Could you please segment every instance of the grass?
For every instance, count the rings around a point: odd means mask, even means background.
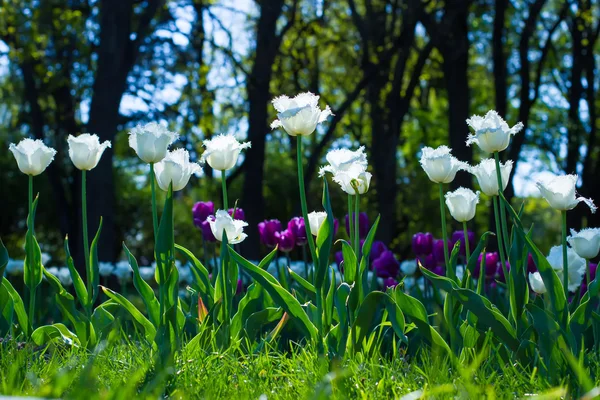
[[[393,359],[371,358],[358,354],[343,360],[330,360],[319,356],[312,348],[296,346],[285,353],[268,346],[250,355],[238,345],[224,352],[197,349],[184,351],[177,359],[173,368],[155,368],[150,348],[134,342],[102,345],[94,352],[66,346],[37,348],[6,340],[0,347],[0,394],[61,398],[109,399],[156,398],[167,395],[171,398],[295,399],[398,398],[420,390],[429,398],[521,398],[536,394],[544,394],[551,399],[565,394],[566,381],[553,386],[534,371],[527,371],[517,365],[505,364],[493,357],[482,354],[470,363],[463,363],[459,369],[454,369],[445,361],[424,356],[409,361],[399,356]],[[599,369],[598,358],[591,357],[590,373],[595,377]]]

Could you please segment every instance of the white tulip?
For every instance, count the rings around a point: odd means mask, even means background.
[[[576,184],[578,179],[578,175],[560,175],[544,183],[538,181],[536,184],[542,195],[545,198],[552,208],[563,211],[571,210],[581,202],[583,202],[591,209],[592,213],[595,213],[597,208],[594,204],[593,200],[588,198],[577,197],[576,188]]]
[[[277,97],[271,101],[277,112],[278,118],[271,125],[272,129],[283,127],[286,132],[292,136],[306,136],[312,134],[315,130],[317,125],[325,120],[328,116],[333,115],[328,105],[325,110],[321,110],[318,105],[319,96],[309,92],[299,94],[292,99],[284,95]]]
[[[445,198],[445,202],[453,218],[459,222],[466,222],[474,218],[476,210],[476,206],[479,201],[479,192],[473,192],[472,190],[461,187],[453,192],[446,193]]]
[[[308,214],[308,216],[309,224],[311,232],[314,236],[317,236],[320,228],[324,222],[327,218],[327,213],[323,211],[317,212],[318,211],[314,211]]]
[[[428,147],[424,147],[421,154],[420,163],[430,180],[436,183],[449,183],[453,181],[458,171],[468,169],[468,165],[465,163],[460,161],[451,155],[451,149],[446,146],[441,146],[435,149]]]
[[[476,177],[482,192],[489,196],[497,196],[499,191],[498,188],[498,184],[495,161],[492,159],[485,159],[476,166],[470,168],[470,172]],[[500,167],[503,190],[505,190],[508,184],[509,177],[513,167],[513,160],[509,160],[504,164],[500,164]]]
[[[200,167],[197,163],[189,162],[189,154],[187,150],[183,149],[178,149],[173,151],[169,151],[164,159],[154,165],[158,185],[163,191],[168,191],[170,183],[173,182],[173,191],[178,191],[184,188],[187,184],[192,174],[196,174],[200,172]]]
[[[545,285],[541,276],[539,272],[535,272],[533,273],[529,273],[528,277],[530,286],[533,291],[538,294],[543,294],[547,292]]]
[[[112,263],[106,262],[99,262],[98,265],[99,271],[99,275],[103,277],[107,277],[111,275],[112,274],[114,269],[114,265]]]
[[[571,248],[567,248],[567,264],[568,286],[568,291],[575,292],[582,282],[584,274],[586,270],[586,261],[581,257]],[[555,271],[562,277],[562,272],[564,267],[563,256],[563,249],[561,245],[552,247],[547,258],[548,262]]]
[[[521,131],[524,126],[521,122],[517,123],[514,127],[510,128],[504,119],[494,110],[489,110],[484,117],[475,115],[465,121],[475,131],[475,135],[469,133],[466,143],[468,147],[475,142],[484,152],[491,153],[499,152],[505,150],[509,145],[511,136]]]
[[[366,170],[367,166],[367,157],[364,151],[365,147],[361,146],[358,150],[354,151],[347,149],[335,149],[328,152],[326,156],[326,159],[329,165],[322,167],[319,172],[320,177],[324,176],[326,172],[328,172],[334,175],[340,172],[347,172],[354,169],[359,169]]]
[[[13,154],[17,162],[19,170],[27,175],[36,176],[43,172],[53,160],[57,152],[52,148],[45,145],[42,140],[34,140],[27,138],[22,140],[16,145],[12,143],[10,144],[9,149]]]
[[[82,170],[90,170],[96,167],[103,153],[106,149],[111,147],[110,141],[106,141],[101,144],[97,135],[92,135],[87,132],[76,137],[71,135],[67,139],[69,147],[69,156],[77,169]]]
[[[588,260],[596,257],[600,252],[600,229],[596,228],[587,228],[577,232],[571,228],[571,235],[567,239],[570,245],[577,254],[581,257]]]
[[[334,181],[339,184],[343,191],[350,195],[354,195],[359,194],[363,194],[367,192],[369,188],[372,175],[371,173],[365,171],[361,171],[357,169],[349,171],[336,173],[333,177]]]
[[[234,167],[242,150],[251,147],[251,143],[249,142],[240,143],[233,135],[228,135],[220,134],[209,140],[205,140],[203,144],[206,149],[201,158],[200,162],[203,164],[206,162],[215,170],[223,171],[228,170]]]
[[[413,275],[417,270],[418,265],[416,260],[407,260],[402,262],[401,261],[400,268],[401,270],[404,275]]]
[[[218,210],[214,216],[210,216],[207,218],[212,232],[214,236],[217,240],[221,241],[223,237],[223,233],[225,233],[229,244],[234,244],[241,243],[247,236],[243,231],[244,227],[248,226],[247,222],[240,220],[234,220],[226,210]]]
[[[140,159],[148,163],[156,163],[160,161],[166,156],[168,147],[180,136],[177,133],[168,131],[168,129],[159,123],[152,122],[143,126],[139,125],[132,129],[129,133],[129,146],[134,149]]]

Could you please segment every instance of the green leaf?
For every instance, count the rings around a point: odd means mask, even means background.
[[[154,326],[132,303],[123,296],[115,292],[108,288],[101,286],[102,289],[107,296],[125,309],[132,317],[135,321],[141,325],[144,331],[144,336],[149,343],[153,343],[156,336],[156,330]]]
[[[103,219],[101,216],[98,229],[90,247],[90,258],[89,262],[90,270],[90,274],[92,281],[91,287],[92,289],[91,297],[91,301],[90,305],[93,306],[97,298],[99,291],[99,273],[98,250],[98,244],[102,228],[103,223]]]
[[[113,302],[112,300],[108,300],[107,302],[103,303],[96,308],[93,313],[91,318],[91,322],[97,335],[99,340],[108,336],[108,331],[115,319],[111,312],[107,310],[108,307],[115,306],[119,306],[118,304]]]
[[[160,306],[158,301],[151,286],[146,282],[142,278],[139,271],[139,267],[137,261],[125,244],[123,243],[123,248],[129,262],[129,264],[133,271],[133,284],[145,304],[149,319],[156,328],[159,324],[160,318]]]
[[[461,242],[457,241],[454,246],[450,255],[449,264],[447,274],[451,279],[457,283],[460,283],[457,278],[456,275],[456,268],[459,255]]]
[[[346,349],[349,332],[350,321],[349,317],[350,317],[347,304],[350,293],[352,289],[347,283],[342,283],[336,291],[335,300],[335,304],[338,315],[339,323],[338,344],[337,351],[339,356],[343,357]]]
[[[474,270],[480,266],[478,262],[479,256],[483,251],[487,245],[488,237],[491,235],[496,235],[492,232],[486,231],[480,238],[478,245],[472,253],[469,259],[466,267],[469,272],[473,275]],[[467,275],[465,274],[465,280]],[[464,287],[464,284],[460,286]]]
[[[333,320],[334,306],[334,295],[336,287],[336,283],[335,274],[333,268],[329,267],[330,271],[330,276],[329,283],[330,281],[329,289],[325,298],[324,308],[325,316],[325,328],[326,326],[325,332],[328,332],[329,328],[332,324]]]
[[[368,269],[368,264],[372,246],[375,236],[380,220],[380,216],[379,214],[374,223],[370,229],[366,237],[362,247],[362,255],[360,263],[359,272],[359,276],[356,277],[356,281],[360,280]]]
[[[350,284],[354,283],[357,278],[357,257],[352,246],[348,242],[344,240],[339,240],[342,244],[342,248],[344,272],[344,281]]]
[[[41,251],[35,235],[33,226],[38,202],[38,197],[33,201],[32,212],[28,217],[27,225],[28,229],[26,235],[25,249],[26,255],[24,262],[24,284],[31,290],[35,290],[42,280],[43,274],[43,268],[41,260]]]
[[[205,267],[193,254],[193,253],[184,247],[177,244],[175,244],[175,248],[183,254],[187,258],[190,263],[192,274],[194,278],[194,281],[197,286],[196,290],[200,292],[207,307],[211,308],[214,303],[214,289],[210,281],[208,270]]]
[[[584,336],[585,332],[592,322],[592,311],[597,308],[599,300],[600,283],[598,282],[598,278],[591,281],[587,291],[578,307],[571,316],[569,322],[569,330],[573,337],[572,341],[576,344],[576,348],[573,349],[573,352],[578,353],[582,344],[581,341]]]
[[[57,339],[61,339],[63,343],[74,345],[77,347],[80,345],[79,339],[76,334],[72,332],[63,324],[59,323],[54,323],[56,324],[43,326],[36,329],[32,334],[31,338],[35,344],[39,346],[44,345],[48,343]]]
[[[327,215],[326,219],[321,226],[318,233],[316,242],[317,246],[318,260],[314,281],[314,285],[317,290],[322,288],[326,279],[326,274],[329,267],[329,257],[333,242],[333,233],[334,227],[333,214],[329,195],[327,179],[324,180],[322,203]]]
[[[3,288],[8,292],[12,301],[13,305],[12,309],[17,316],[17,320],[21,329],[25,334],[26,337],[30,337],[33,328],[29,325],[29,321],[27,313],[23,302],[19,294],[7,279],[3,279],[2,284]]]
[[[290,268],[288,268],[288,271],[291,277],[303,288],[310,294],[313,299],[316,294],[316,289],[312,284],[296,273]]]
[[[253,283],[248,288],[244,297],[239,302],[236,314],[232,318],[230,331],[233,339],[237,339],[242,332],[242,328],[245,322],[249,317],[252,314],[258,311],[262,308],[263,298],[263,289],[260,285]]]
[[[1,237],[0,239],[0,279],[4,278],[4,273],[7,265],[9,261],[9,255],[7,250],[3,243]]]
[[[77,295],[78,300],[81,306],[85,308],[92,305],[88,298],[88,293],[85,284],[82,279],[78,272],[74,266],[73,258],[70,253],[68,242],[68,234],[65,238],[64,246],[66,257],[66,261],[73,283],[74,288]]]
[[[374,328],[378,326],[381,320],[380,312],[383,308],[388,311],[389,319],[395,333],[403,342],[408,343],[404,333],[405,327],[404,315],[394,300],[388,294],[378,291],[374,291],[369,293],[361,304],[358,311],[357,316],[351,328],[355,331],[356,342],[352,345],[359,346],[372,332]]]
[[[229,252],[235,261],[250,274],[252,278],[266,290],[278,306],[282,308],[293,318],[295,322],[304,333],[310,336],[312,340],[316,340],[318,332],[316,328],[302,308],[298,300],[285,290],[273,276],[263,269],[263,266],[269,264],[277,252],[274,250],[262,260],[258,267],[249,262],[237,253],[230,247]]]
[[[160,221],[155,248],[155,259],[157,264],[158,280],[157,280],[159,284],[164,284],[163,281],[167,279],[168,270],[167,269],[172,261],[174,260],[174,238],[173,215],[173,197],[172,188],[170,188],[166,198],[162,215]]]
[[[282,318],[284,312],[282,308],[277,308],[269,307],[251,314],[245,321],[245,330],[248,337],[252,340],[254,340],[262,330],[264,326],[273,323],[278,320]]]

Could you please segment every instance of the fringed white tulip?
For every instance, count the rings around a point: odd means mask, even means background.
[[[563,257],[562,250],[563,250],[562,246],[553,246],[548,254],[547,261],[557,273],[563,272],[567,278],[567,287],[569,292],[575,292],[580,285],[581,285],[586,268],[586,261],[576,253],[573,249],[569,248],[567,250],[567,256],[566,261],[567,269],[564,268],[565,263]]]
[[[468,147],[475,142],[484,152],[490,153],[494,153],[502,151],[508,147],[511,137],[522,130],[524,126],[521,122],[510,128],[506,121],[494,110],[489,110],[484,117],[475,115],[465,121],[475,132],[475,134],[469,134],[466,143]]]
[[[571,236],[568,237],[567,240],[573,250],[581,257],[587,260],[597,257],[600,252],[600,229],[596,228],[586,228],[588,229],[583,229],[577,232],[571,228]]]
[[[245,240],[248,235],[243,232],[243,228],[249,225],[245,221],[232,219],[227,210],[217,210],[215,216],[209,216],[207,220],[214,236],[218,241],[222,241],[224,232],[229,244],[238,244]]]
[[[242,150],[252,147],[250,142],[240,143],[233,135],[229,134],[228,135],[220,134],[211,139],[203,141],[203,144],[206,149],[201,158],[201,162],[202,164],[206,162],[214,169],[220,171],[228,170],[234,167]]]
[[[69,157],[77,169],[88,171],[96,167],[103,153],[106,149],[111,147],[110,141],[106,141],[101,144],[98,136],[94,134],[85,133],[76,137],[71,135],[67,139],[69,147]]]
[[[164,191],[168,191],[170,183],[173,183],[173,191],[178,191],[183,189],[187,184],[192,174],[198,174],[200,171],[200,166],[196,163],[189,161],[189,154],[187,150],[183,149],[178,149],[173,151],[169,151],[164,159],[156,164],[154,165],[158,186]]]
[[[272,122],[271,126],[272,130],[282,126],[290,136],[307,136],[312,134],[315,130],[318,124],[326,120],[328,116],[333,115],[328,105],[323,111],[318,106],[319,96],[309,92],[299,94],[293,98],[283,95],[272,100],[272,104],[278,113],[277,116],[279,118]]]
[[[539,272],[535,272],[533,273],[529,273],[528,278],[530,286],[533,291],[538,294],[543,294],[547,292],[545,285],[541,276]]]
[[[423,148],[420,160],[420,164],[432,182],[439,183],[449,183],[453,181],[456,175],[459,170],[467,170],[469,166],[465,163],[460,161],[451,155],[451,149],[446,146],[441,146],[435,149],[428,147]]]
[[[480,187],[482,192],[489,196],[498,196],[499,193],[495,159],[485,159],[476,166],[472,166],[469,170],[476,178]],[[500,164],[500,168],[503,187],[502,190],[506,189],[513,166],[513,160],[509,160],[504,164]]]
[[[21,172],[30,176],[36,176],[42,173],[49,165],[53,160],[57,152],[52,148],[45,145],[42,140],[34,140],[27,138],[22,140],[16,145],[12,143],[10,144],[9,149],[13,154],[17,162],[19,168]]]
[[[358,150],[354,151],[347,149],[335,149],[328,152],[326,156],[326,159],[329,164],[321,168],[319,172],[320,178],[328,172],[334,175],[341,172],[348,172],[355,169],[359,169],[366,170],[368,164],[366,155],[364,151],[365,147],[361,145]]]
[[[327,218],[327,213],[323,211],[317,212],[318,211],[314,211],[310,213],[309,212],[308,217],[309,223],[311,231],[311,233],[316,237],[321,226]]]
[[[166,156],[168,148],[174,141],[178,139],[179,135],[174,132],[170,132],[167,128],[160,124],[155,122],[151,122],[143,126],[139,125],[132,129],[129,133],[129,146],[134,149],[139,158],[145,162],[151,164],[159,162]]]
[[[479,202],[479,192],[473,192],[472,190],[461,187],[454,191],[446,193],[445,198],[446,205],[454,219],[459,222],[467,222],[474,218],[476,210],[476,206]]]
[[[584,202],[594,214],[597,209],[592,199],[580,197],[577,197],[576,184],[578,179],[578,175],[563,175],[561,176],[557,176],[550,180],[545,182],[537,182],[536,184],[542,195],[545,198],[552,208],[563,211],[567,211],[576,207],[580,202]]]

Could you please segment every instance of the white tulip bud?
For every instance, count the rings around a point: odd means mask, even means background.
[[[10,144],[9,149],[13,154],[17,162],[19,169],[25,174],[33,176],[37,176],[43,172],[53,160],[56,154],[56,150],[45,145],[42,140],[34,140],[27,138],[20,141],[18,145]]]
[[[495,161],[492,159],[485,159],[478,165],[470,168],[470,172],[476,177],[482,192],[489,196],[497,196],[499,191],[498,188],[498,184]],[[508,160],[505,164],[500,164],[501,177],[503,186],[502,190],[506,189],[513,166],[512,160]]]
[[[189,162],[189,154],[187,150],[183,149],[179,149],[168,152],[164,159],[154,165],[158,185],[163,191],[168,191],[170,183],[173,182],[173,191],[178,191],[184,188],[187,184],[192,174],[196,174],[200,172],[200,167],[197,163]]]
[[[578,255],[573,249],[567,247],[567,264],[568,286],[568,291],[575,292],[582,282],[584,274],[586,270],[586,261]],[[553,269],[558,273],[562,273],[564,267],[563,256],[563,247],[559,245],[551,248],[547,260]]]
[[[439,183],[449,183],[453,181],[458,171],[468,169],[468,165],[465,163],[460,161],[451,155],[451,149],[446,146],[441,146],[435,149],[428,147],[423,148],[420,160],[420,164],[432,182]]]
[[[321,110],[318,105],[319,96],[309,92],[299,94],[292,99],[284,95],[276,98],[272,100],[273,105],[278,112],[278,118],[271,125],[272,129],[283,127],[286,132],[292,136],[308,136],[314,132],[318,124],[326,120],[328,116],[332,115],[330,108],[326,106],[325,110]]]
[[[244,227],[248,226],[247,222],[240,220],[234,220],[226,210],[217,210],[215,216],[210,216],[207,218],[212,232],[214,236],[218,241],[222,241],[224,231],[227,238],[227,242],[230,244],[234,244],[241,243],[248,236],[243,231]]]
[[[157,163],[166,157],[168,146],[178,139],[178,134],[167,130],[163,125],[152,122],[143,126],[139,125],[129,132],[129,146],[134,149],[140,159],[147,163]]]
[[[309,224],[311,232],[314,236],[317,236],[320,228],[321,226],[327,218],[327,213],[323,211],[320,212],[314,211],[308,214],[308,216]]]
[[[445,198],[445,202],[453,218],[459,222],[466,222],[474,218],[476,210],[476,206],[479,201],[479,192],[473,192],[472,190],[460,187],[453,192],[446,193]]]
[[[571,236],[567,238],[570,245],[577,254],[581,257],[588,260],[595,258],[600,253],[600,229],[596,228],[588,228],[577,232],[571,228]]]
[[[205,140],[203,144],[206,149],[201,158],[200,162],[203,164],[206,162],[215,170],[223,171],[228,170],[234,167],[242,150],[251,147],[251,143],[249,142],[240,143],[233,135],[226,135],[220,134],[209,140]]]
[[[100,145],[99,136],[85,133],[76,137],[71,135],[67,139],[69,147],[69,156],[77,169],[82,170],[90,170],[96,167],[104,151],[111,146],[110,141],[106,141]]]
[[[538,294],[543,294],[547,292],[545,285],[539,272],[535,272],[533,273],[529,273],[528,277],[530,286],[533,291]]]

